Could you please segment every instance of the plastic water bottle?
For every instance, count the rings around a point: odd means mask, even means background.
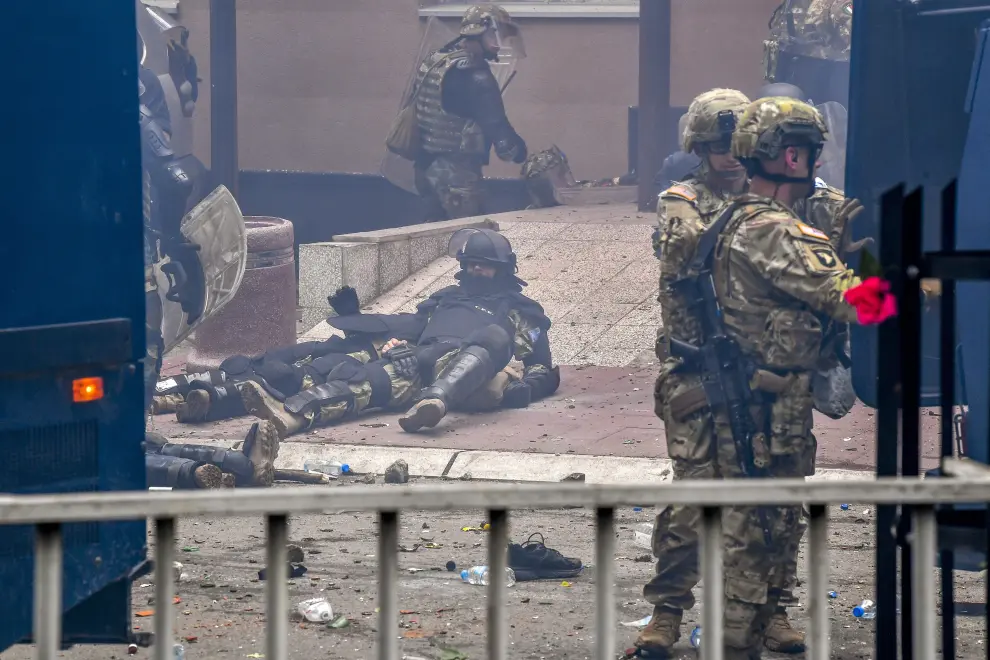
[[[183,645],[179,643],[175,643],[173,646],[173,660],[185,660],[185,650]]]
[[[652,548],[653,523],[641,523],[634,528],[634,542],[636,546],[649,550],[653,549]]]
[[[333,611],[328,601],[324,598],[315,598],[299,603],[297,606],[298,613],[311,622],[329,622],[333,617]]]
[[[487,566],[475,566],[470,569],[461,571],[461,581],[474,585],[488,586],[489,582],[489,571]],[[510,568],[506,567],[505,571],[506,583],[509,587],[513,586],[516,581],[514,571]]]
[[[854,617],[865,619],[874,619],[876,616],[876,609],[875,604],[872,600],[866,599],[861,602],[861,604],[853,608],[852,613]]]
[[[690,637],[690,644],[692,648],[699,649],[701,648],[702,638],[702,629],[700,626],[696,626],[692,631]]]
[[[350,466],[347,464],[343,464],[335,459],[329,461],[312,459],[308,459],[304,463],[303,467],[306,472],[319,473],[323,474],[331,478],[337,478],[342,474],[346,474],[350,473]]]

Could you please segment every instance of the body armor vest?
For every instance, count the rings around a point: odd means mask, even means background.
[[[786,369],[807,369],[811,365],[798,363],[808,360],[778,360],[773,357],[793,352],[789,346],[774,346],[777,327],[782,322],[789,327],[788,335],[805,335],[802,342],[814,345],[817,352],[821,342],[821,328],[800,328],[815,317],[809,307],[793,298],[780,296],[764,278],[745,269],[732,269],[730,243],[742,224],[765,212],[791,212],[784,206],[751,197],[740,205],[719,237],[713,258],[712,271],[716,293],[722,310],[726,332],[739,346],[742,352],[758,364]],[[816,341],[811,335],[817,335]]]
[[[452,291],[441,298],[420,338],[419,345],[438,343],[460,343],[473,332],[494,324],[503,327],[511,338],[515,334],[515,329],[509,317],[512,300],[509,296],[492,295],[484,296],[469,295],[460,291]]]
[[[478,65],[473,62],[473,57],[462,49],[449,52],[437,51],[428,56],[420,65],[417,77],[416,116],[422,150],[430,154],[459,154],[483,156],[487,154],[488,147],[481,129],[475,122],[447,112],[443,107],[443,85],[447,72],[456,66],[471,68]],[[481,67],[488,64],[481,62]]]
[[[698,274],[688,272],[698,241],[705,229],[715,221],[730,201],[716,193],[701,181],[693,178],[685,183],[677,184],[661,194],[661,204],[666,200],[690,203],[696,212],[698,225],[692,246],[669,245],[670,252],[678,252],[676,265],[670,263],[676,259],[661,260],[660,271],[660,289],[658,300],[661,304],[664,335],[699,347],[703,340],[701,326],[697,313],[676,289],[676,282],[682,278]],[[682,220],[682,233],[690,226]]]

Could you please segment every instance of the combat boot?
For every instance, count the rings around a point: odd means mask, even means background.
[[[183,403],[183,396],[180,394],[169,394],[171,395],[154,396],[152,402],[152,413],[156,415],[176,412],[177,406]]]
[[[283,439],[305,429],[308,425],[307,419],[301,414],[294,414],[287,411],[283,403],[271,395],[258,383],[251,381],[245,381],[238,386],[244,406],[248,413],[272,423],[277,430],[279,437]]]
[[[656,607],[649,622],[635,641],[635,645],[643,657],[658,658],[667,658],[676,642],[680,639],[680,628],[684,612],[663,607]]]
[[[789,654],[796,654],[805,651],[805,637],[803,633],[793,628],[784,609],[779,607],[771,616],[767,624],[764,639],[764,644],[767,649],[774,652]]]
[[[488,351],[480,346],[467,346],[452,357],[432,385],[421,390],[417,403],[398,420],[401,428],[408,432],[416,432],[423,428],[434,428],[443,418],[451,407],[465,400],[494,376],[494,367]]]
[[[175,410],[177,422],[186,424],[199,423],[206,421],[208,415],[210,410],[210,399],[209,395],[206,391],[199,389],[193,389],[187,393],[183,402],[178,404]]]
[[[223,474],[219,467],[211,464],[207,464],[197,467],[194,471],[194,480],[197,487],[203,489],[214,489],[223,487]]]

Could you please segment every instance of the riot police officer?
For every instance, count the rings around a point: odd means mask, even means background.
[[[416,188],[428,204],[430,220],[449,219],[477,215],[483,212],[482,167],[488,164],[492,147],[500,159],[522,164],[527,158],[527,146],[507,119],[499,86],[487,62],[497,60],[501,49],[510,43],[516,57],[523,51],[519,29],[505,10],[495,5],[479,5],[470,8],[464,15],[457,40],[427,56],[418,68],[414,100],[420,147],[415,162]]]
[[[769,24],[771,35],[764,43],[765,77],[767,81],[792,83],[803,88],[817,104],[835,101],[847,107],[850,69],[851,36],[853,13],[852,0],[784,0],[773,13]]]

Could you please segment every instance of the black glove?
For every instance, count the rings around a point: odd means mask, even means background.
[[[412,381],[418,374],[418,362],[416,351],[407,345],[401,345],[393,347],[383,355],[390,360],[397,375]]]
[[[525,408],[531,403],[532,395],[532,390],[528,383],[521,380],[516,380],[509,383],[503,392],[502,406],[506,408]]]
[[[343,316],[356,314],[360,314],[360,305],[358,295],[355,289],[349,286],[343,286],[336,291],[332,296],[328,297],[328,301],[331,307],[338,316]]]
[[[170,257],[170,262],[163,265],[162,270],[169,282],[169,289],[166,295],[166,299],[180,304],[183,312],[187,314],[187,323],[191,324],[202,315],[206,303],[205,290],[205,276],[198,255],[200,247],[183,239],[164,244],[164,251]]]

